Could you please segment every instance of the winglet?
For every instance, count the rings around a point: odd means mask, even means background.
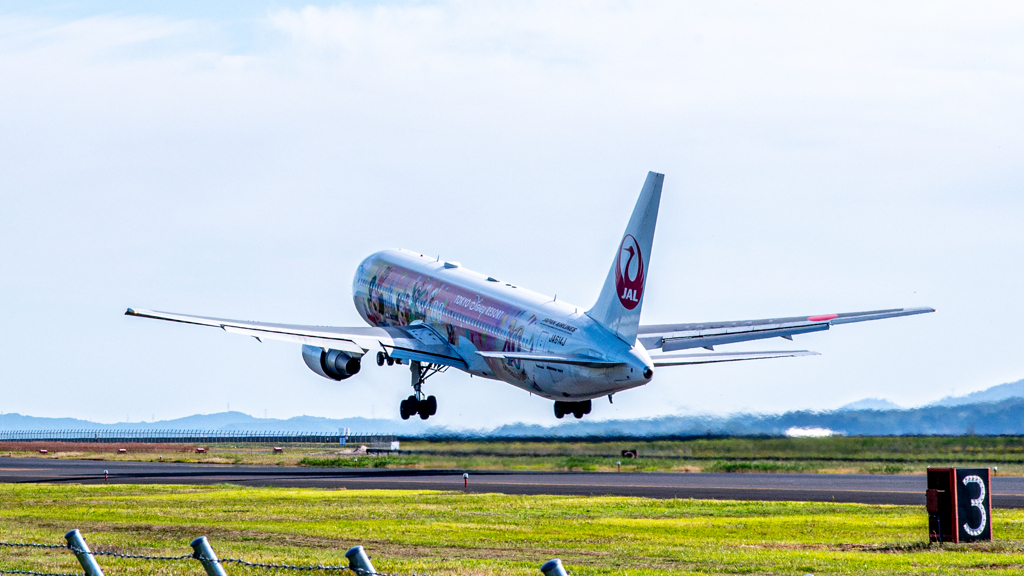
[[[134,316],[138,315],[135,310],[131,308],[127,308],[125,315]]]

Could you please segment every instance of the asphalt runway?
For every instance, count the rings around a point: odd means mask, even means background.
[[[829,501],[874,504],[924,505],[925,477],[921,475],[748,474],[736,473],[625,473],[511,472],[469,471],[469,486],[465,489],[462,470],[331,469],[295,467],[100,461],[30,458],[0,458],[0,483],[104,483],[104,469],[109,472],[107,482],[118,484],[211,484],[226,483],[250,486],[305,487],[343,489],[405,489],[450,490],[515,494],[610,495],[643,497],[783,501]],[[992,481],[992,506],[999,508],[1024,508],[1024,477],[994,477]]]

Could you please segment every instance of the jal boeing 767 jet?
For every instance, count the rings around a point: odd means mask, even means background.
[[[282,340],[302,344],[302,359],[317,375],[340,382],[359,373],[364,355],[375,350],[377,365],[408,364],[414,393],[400,403],[400,415],[404,420],[416,415],[425,420],[437,412],[437,399],[422,392],[426,379],[453,366],[474,376],[499,380],[554,401],[554,415],[559,418],[571,413],[578,419],[591,412],[592,400],[649,383],[661,367],[811,355],[810,351],[714,352],[715,346],[776,337],[792,340],[793,335],[824,331],[835,325],[933,312],[933,308],[921,307],[737,321],[642,325],[640,319],[664,174],[649,172],[597,301],[588,310],[461,267],[459,263],[431,258],[408,250],[385,250],[369,256],[358,265],[353,284],[354,307],[369,327],[325,327],[240,321],[128,308],[127,315],[221,328],[226,331],[266,339]]]

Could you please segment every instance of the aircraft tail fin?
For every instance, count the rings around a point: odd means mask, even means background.
[[[621,240],[610,270],[597,301],[586,314],[591,318],[607,328],[631,346],[636,342],[645,285],[649,269],[651,250],[662,190],[664,174],[649,172],[629,222]]]

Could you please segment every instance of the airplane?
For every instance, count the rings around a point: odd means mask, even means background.
[[[932,307],[920,307],[736,321],[641,325],[640,320],[664,175],[649,171],[596,303],[588,310],[464,268],[458,263],[406,250],[385,250],[371,255],[358,264],[353,283],[354,305],[368,327],[329,327],[251,322],[128,308],[125,315],[220,328],[227,332],[302,344],[301,356],[311,371],[322,377],[340,382],[359,373],[364,355],[375,350],[377,366],[409,365],[413,394],[400,403],[399,415],[406,420],[415,415],[424,420],[437,413],[437,398],[422,391],[425,380],[452,367],[478,377],[499,380],[553,401],[556,418],[572,414],[577,420],[592,411],[592,400],[651,383],[656,368],[689,365],[815,355],[811,351],[716,352],[715,346],[779,337],[792,341],[793,336],[822,331],[844,324],[934,312]]]

